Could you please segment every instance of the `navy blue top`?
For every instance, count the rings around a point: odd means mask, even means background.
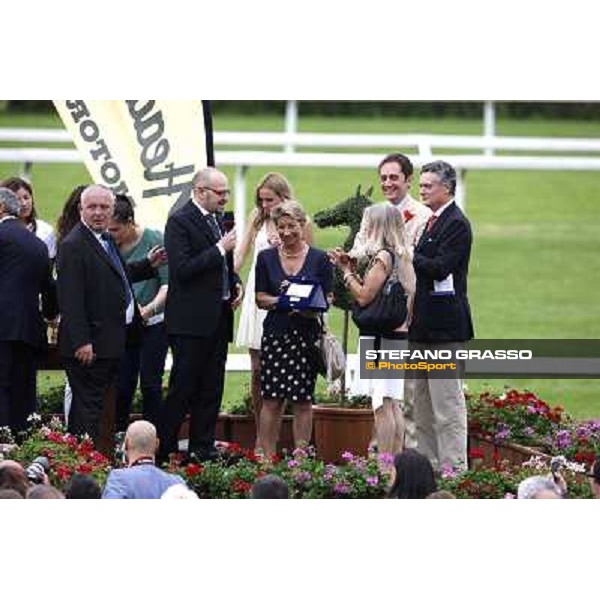
[[[283,270],[276,246],[262,251],[257,256],[255,275],[255,291],[266,293],[273,296],[279,296],[281,292],[281,284],[291,276]],[[295,277],[303,277],[319,281],[322,286],[325,295],[331,293],[333,286],[333,268],[326,253],[310,246],[303,265]],[[312,330],[321,327],[316,319],[310,319],[297,314],[291,315],[287,312],[276,309],[268,313],[263,325],[263,331],[270,333],[283,333],[294,327]]]

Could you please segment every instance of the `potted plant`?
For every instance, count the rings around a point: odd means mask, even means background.
[[[225,441],[240,445],[242,448],[251,449],[255,448],[256,444],[256,423],[252,405],[252,396],[247,388],[240,402],[235,403],[229,410],[226,416],[227,420],[227,433]],[[283,416],[278,444],[278,451],[294,448],[293,429],[293,417],[291,413],[291,407],[287,406]]]
[[[362,395],[348,396],[343,394],[331,395],[320,399],[318,404],[313,407],[313,429],[314,441],[319,457],[328,462],[339,461],[343,452],[348,451],[359,456],[367,456],[370,443],[373,435],[374,417],[370,397]]]
[[[532,455],[546,454],[551,450],[550,441],[556,432],[572,421],[561,407],[551,407],[532,392],[511,389],[502,394],[484,392],[476,397],[467,395],[469,445],[471,449],[478,449],[482,452],[485,461],[490,464],[494,455],[498,453],[504,458],[518,464]]]

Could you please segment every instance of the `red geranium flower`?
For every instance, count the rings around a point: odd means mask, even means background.
[[[185,472],[186,476],[190,478],[200,474],[203,470],[203,466],[193,463],[190,464],[185,467]]]
[[[229,444],[228,449],[231,453],[238,454],[236,453],[241,453],[242,449],[240,444],[235,442]]]
[[[412,219],[415,215],[415,214],[408,210],[404,210],[402,214],[403,214],[404,222],[406,223]]]
[[[71,477],[72,473],[72,469],[66,465],[60,464],[55,469],[57,477],[62,481],[66,481]]]
[[[233,484],[233,491],[241,493],[246,493],[250,490],[252,486],[248,483],[242,480],[237,479],[239,480],[234,481]]]

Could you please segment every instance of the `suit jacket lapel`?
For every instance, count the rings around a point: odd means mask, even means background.
[[[429,238],[437,232],[438,232],[443,228],[444,224],[453,214],[457,207],[455,201],[445,209],[439,217],[434,223],[429,233],[426,226],[421,237],[417,245],[417,247],[421,245],[425,240]]]
[[[122,278],[121,274],[116,266],[111,259],[108,254],[104,249],[91,231],[81,222],[80,226],[83,238],[93,249],[100,257],[106,264],[108,264],[115,274]]]
[[[217,243],[219,240],[215,235],[211,227],[207,221],[207,217],[201,213],[200,209],[191,201],[190,201],[186,208],[190,215],[191,219],[196,225],[209,239],[213,243]]]

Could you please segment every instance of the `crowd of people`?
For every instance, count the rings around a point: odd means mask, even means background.
[[[0,300],[3,317],[0,327],[0,423],[19,435],[36,406],[36,363],[45,349],[47,325],[58,326],[58,349],[66,372],[65,417],[70,433],[89,435],[102,451],[111,453],[115,430],[126,431],[131,466],[146,468],[111,472],[103,497],[136,497],[137,480],[130,473],[154,473],[140,478],[157,498],[171,486],[185,484],[163,474],[156,466],[178,450],[177,433],[187,413],[190,417],[188,454],[201,461],[219,458],[214,431],[223,393],[228,344],[234,340],[250,352],[252,402],[256,424],[256,450],[268,460],[275,454],[285,407],[292,407],[294,446],[308,445],[312,434],[312,406],[320,363],[318,341],[323,330],[323,316],[332,300],[334,270],[338,268],[358,311],[372,306],[392,284],[400,287],[403,305],[394,320],[359,327],[361,348],[386,349],[403,340],[416,350],[454,350],[474,336],[467,291],[467,278],[472,240],[470,223],[454,200],[457,180],[453,166],[439,159],[421,167],[419,179],[420,202],[409,195],[415,172],[408,157],[397,153],[386,156],[377,167],[384,202],[367,208],[351,251],[316,248],[310,219],[283,174],[267,173],[256,186],[255,205],[242,237],[222,219],[231,194],[226,175],[215,168],[203,168],[193,176],[191,200],[169,216],[164,233],[136,224],[133,200],[99,185],[77,186],[66,201],[55,230],[37,217],[33,189],[26,180],[14,177],[0,183]],[[396,456],[391,494],[395,497],[425,497],[435,493],[435,477],[446,465],[461,471],[467,467],[466,408],[461,376],[442,378],[411,370],[404,376],[361,378],[361,392],[372,398],[377,450]],[[290,292],[303,282],[318,290],[325,304],[302,302]],[[140,380],[144,420],[129,427],[131,404]],[[168,347],[173,358],[166,398],[162,398],[162,383]],[[252,261],[245,287],[239,274],[249,255]],[[234,310],[242,306],[237,337],[233,332]],[[419,481],[409,481],[405,472],[419,472]],[[284,493],[273,481],[262,487]]]

